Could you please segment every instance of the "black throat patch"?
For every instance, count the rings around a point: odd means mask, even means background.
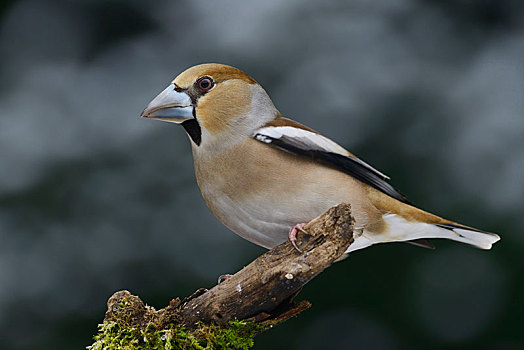
[[[185,121],[181,124],[184,128],[190,137],[193,142],[198,146],[200,145],[201,141],[202,134],[201,129],[196,119],[190,119]]]

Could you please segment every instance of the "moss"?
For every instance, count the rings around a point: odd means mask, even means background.
[[[115,322],[105,322],[99,325],[99,331],[95,338],[95,343],[87,348],[91,350],[165,350],[173,350],[177,349],[194,350],[233,349],[249,349],[254,345],[253,338],[257,332],[258,334],[264,327],[250,322],[242,321],[229,321],[229,328],[224,328],[214,325],[209,325],[199,324],[195,330],[190,332],[180,325],[174,325],[167,329],[157,329],[153,326],[146,327],[145,329],[121,327]]]

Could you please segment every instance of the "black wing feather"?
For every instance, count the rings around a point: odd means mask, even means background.
[[[298,155],[310,158],[319,163],[330,166],[354,177],[364,183],[369,185],[378,190],[406,204],[412,204],[406,197],[387,182],[385,177],[360,163],[356,160],[348,156],[322,150],[308,149],[307,145],[295,139],[286,140],[285,136],[278,138],[274,138],[264,134],[254,134],[255,139],[259,140],[288,152]]]

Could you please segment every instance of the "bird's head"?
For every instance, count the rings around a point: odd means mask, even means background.
[[[269,121],[277,117],[278,112],[265,91],[255,80],[237,68],[220,64],[202,64],[190,68],[178,75],[167,88],[151,101],[141,115],[143,117],[181,124],[188,134],[194,147],[222,147],[235,144]]]

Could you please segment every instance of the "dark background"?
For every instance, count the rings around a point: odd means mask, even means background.
[[[437,241],[435,252],[403,244],[386,244],[359,251],[313,280],[299,296],[313,302],[312,309],[256,339],[256,349],[407,349],[524,349],[524,232],[524,2],[488,0],[470,1],[414,0],[300,1],[96,1],[25,0],[0,3],[0,349],[81,349],[90,344],[98,322],[103,319],[108,297],[117,290],[128,289],[155,307],[165,306],[173,296],[187,296],[199,287],[211,287],[221,273],[234,272],[264,251],[225,229],[206,208],[195,183],[189,143],[182,128],[137,117],[150,100],[186,67],[205,62],[219,62],[237,66],[250,74],[264,86],[282,113],[322,132],[393,178],[391,182],[420,207],[455,220],[502,235],[492,251],[483,251],[453,242]]]

